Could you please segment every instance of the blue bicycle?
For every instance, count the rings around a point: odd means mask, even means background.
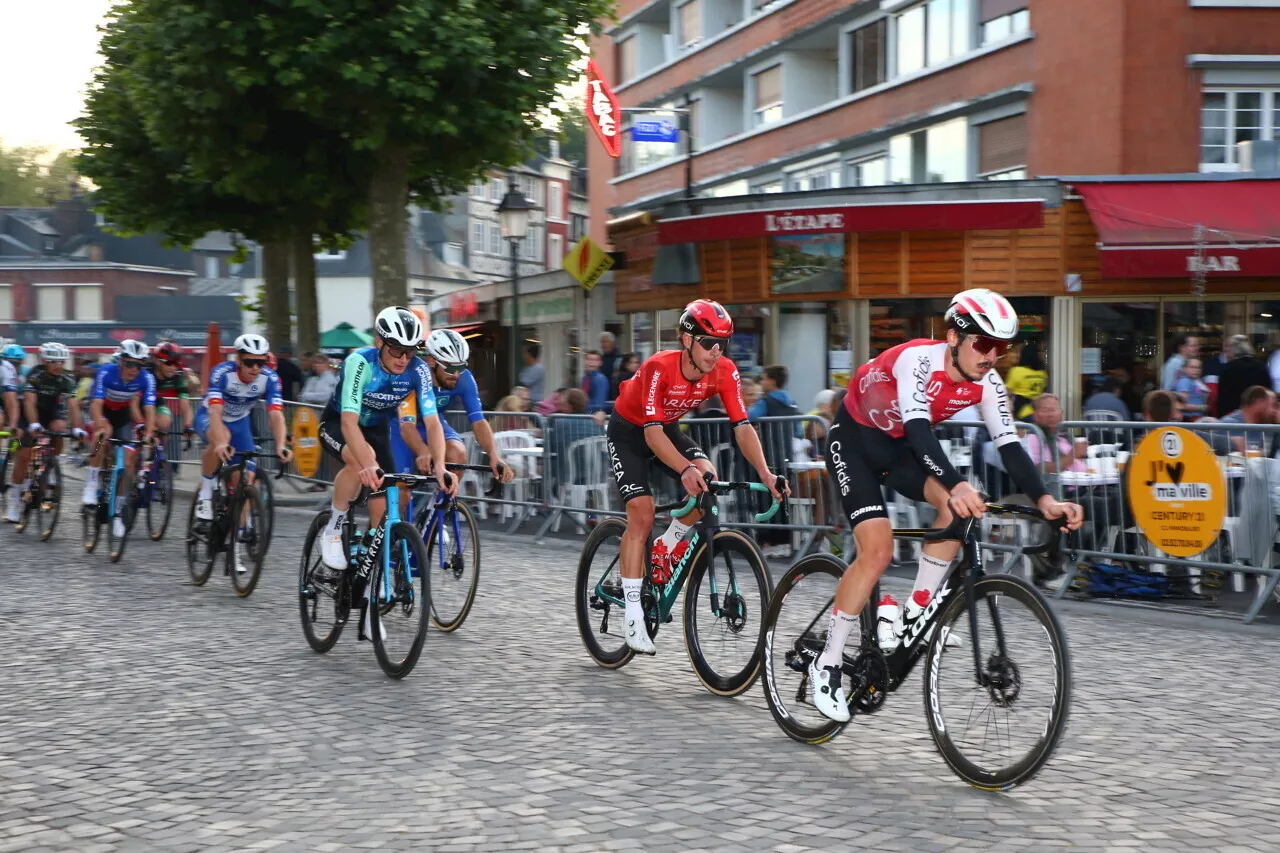
[[[174,498],[173,487],[173,467],[166,457],[164,441],[157,441],[152,446],[150,458],[143,462],[137,482],[138,490],[136,498],[137,506],[145,511],[148,532],[152,541],[160,541],[164,536],[172,514]],[[191,442],[188,436],[185,447],[190,450]]]
[[[470,612],[477,591],[480,566],[480,548],[478,531],[474,516],[466,504],[437,489],[433,502],[424,501],[414,516],[414,523],[423,538],[428,556],[428,565],[436,569],[432,585],[432,623],[442,632],[451,632],[460,628]],[[448,470],[491,472],[489,466],[451,463],[446,466]],[[501,482],[495,478],[486,496],[497,497],[501,492]]]
[[[405,474],[383,474],[383,488],[352,503],[353,507],[381,494],[386,496],[386,514],[380,526],[360,531],[350,511],[341,529],[349,567],[337,574],[323,566],[317,540],[329,522],[330,512],[326,509],[315,517],[306,536],[299,580],[299,607],[303,630],[309,645],[318,653],[328,652],[338,640],[354,605],[360,607],[361,621],[358,639],[371,639],[379,665],[386,674],[397,679],[407,676],[416,664],[426,638],[431,610],[430,572],[417,571],[416,567],[429,565],[427,549],[416,526],[400,517],[400,487],[419,488],[434,482],[434,478]]]
[[[82,515],[84,548],[89,554],[94,551],[100,539],[102,526],[106,525],[108,529],[108,554],[110,562],[118,562],[124,551],[128,536],[136,520],[137,510],[136,475],[127,470],[125,460],[126,448],[138,448],[142,441],[106,438],[107,443],[115,446],[113,467],[99,471],[98,501],[95,506],[84,505]]]

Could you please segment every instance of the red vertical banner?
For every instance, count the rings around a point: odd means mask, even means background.
[[[206,349],[201,377],[202,389],[207,389],[209,376],[212,370],[222,359],[220,344],[220,331],[217,323],[211,322],[208,326]]]
[[[589,122],[609,155],[615,159],[621,156],[621,128],[622,112],[617,99],[611,87],[601,74],[594,60],[589,60],[587,68],[587,83],[585,105],[586,114]]]

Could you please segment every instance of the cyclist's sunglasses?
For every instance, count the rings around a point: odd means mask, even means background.
[[[267,359],[251,358],[241,358],[240,361],[241,365],[248,368],[264,368],[267,363]]]
[[[405,347],[393,344],[384,340],[384,350],[393,358],[404,358],[406,359],[414,357],[418,351],[416,347]]]
[[[728,349],[729,337],[697,336],[695,339],[704,350],[710,351],[718,345],[722,353]]]
[[[988,355],[994,353],[997,359],[1004,356],[1012,346],[1012,342],[991,338],[981,335],[970,335],[973,349],[981,355]]]
[[[467,366],[466,363],[453,365],[440,362],[437,363],[445,373],[452,375],[457,375],[466,370]]]

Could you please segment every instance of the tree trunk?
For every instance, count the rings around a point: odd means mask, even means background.
[[[263,243],[263,262],[264,288],[262,301],[263,317],[266,326],[268,342],[275,349],[291,341],[292,324],[289,302],[290,242],[286,239],[273,239]]]
[[[318,352],[320,347],[320,335],[316,281],[316,272],[313,237],[308,228],[299,228],[295,233],[293,241],[293,271],[296,299],[298,352]]]
[[[378,154],[374,172],[370,184],[370,219],[369,238],[372,273],[372,311],[374,316],[389,305],[408,305],[406,249],[409,157],[407,147],[388,144]]]

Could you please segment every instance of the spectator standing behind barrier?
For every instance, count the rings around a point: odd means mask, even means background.
[[[744,405],[749,409],[758,402],[761,396],[761,390],[759,384],[750,378],[744,376],[740,378],[740,386]]]
[[[583,417],[567,417],[554,419],[548,432],[552,456],[551,462],[555,484],[569,484],[570,446],[578,441],[591,437],[605,435],[604,430],[597,420]],[[587,403],[586,395],[580,389],[568,389],[561,397],[564,415],[584,415]],[[586,483],[577,483],[574,485],[590,485]]]
[[[601,369],[602,361],[602,354],[596,350],[591,350],[586,353],[584,375],[581,387],[587,398],[587,413],[609,410],[609,393],[610,385],[608,377]]]
[[[1029,341],[1020,348],[1017,363],[1008,369],[1005,379],[1006,387],[1013,396],[1013,405],[1016,419],[1024,419],[1031,416],[1034,408],[1033,403],[1045,390],[1047,386],[1048,374],[1044,367],[1037,342]]]
[[[523,357],[525,366],[519,373],[518,380],[519,384],[527,387],[532,403],[536,404],[542,401],[544,396],[545,368],[539,361],[541,349],[539,344],[531,344],[526,347]]]
[[[1202,361],[1196,356],[1187,360],[1182,370],[1182,374],[1176,382],[1173,390],[1180,398],[1184,419],[1195,420],[1207,414],[1210,389],[1202,380]]]
[[[800,412],[790,395],[784,389],[789,377],[789,370],[784,365],[769,365],[764,370],[760,385],[762,394],[759,399],[748,408],[748,417],[754,422],[763,417],[775,417],[798,416]],[[773,422],[758,425],[767,462],[771,470],[781,473],[787,473],[787,463],[791,455],[791,438],[799,435],[799,423],[794,424],[789,430],[787,423]],[[757,537],[765,556],[785,556],[789,551],[790,534],[784,531],[766,529]]]
[[[1107,411],[1115,413],[1124,421],[1132,420],[1131,410],[1119,396],[1123,383],[1119,377],[1114,375],[1108,375],[1102,382],[1100,389],[1089,397],[1084,403],[1083,410],[1086,414],[1091,411]]]
[[[312,366],[315,372],[304,384],[299,398],[301,402],[317,405],[325,405],[332,396],[338,382],[338,375],[326,356],[312,360]]]
[[[294,350],[290,344],[283,344],[277,351],[277,361],[276,372],[280,380],[282,397],[286,400],[297,400],[305,381],[303,373],[298,364],[293,360]]]
[[[609,398],[614,401],[618,396],[620,384],[633,376],[639,368],[641,362],[637,353],[627,353],[620,359],[617,369],[610,374],[611,382]]]
[[[622,357],[616,346],[616,339],[612,332],[605,331],[600,334],[599,340],[600,344],[601,362],[600,370],[607,379],[611,379],[615,373]],[[617,395],[609,393],[608,399],[613,400]]]
[[[1162,390],[1172,391],[1188,359],[1197,356],[1199,351],[1199,342],[1196,337],[1182,334],[1176,336],[1171,343],[1171,347],[1174,351],[1163,367],[1160,388]]]
[[[1229,360],[1222,370],[1219,379],[1215,413],[1220,419],[1239,408],[1244,390],[1255,384],[1270,388],[1270,375],[1264,362],[1255,357],[1254,350],[1246,335],[1233,335],[1228,339],[1226,349]]]
[[[823,389],[815,395],[814,406],[806,415],[812,417],[817,418],[822,422],[807,420],[803,425],[804,437],[812,442],[812,446],[816,448],[819,441],[824,438],[834,419],[835,411],[833,404],[836,395],[836,391],[832,389]]]

